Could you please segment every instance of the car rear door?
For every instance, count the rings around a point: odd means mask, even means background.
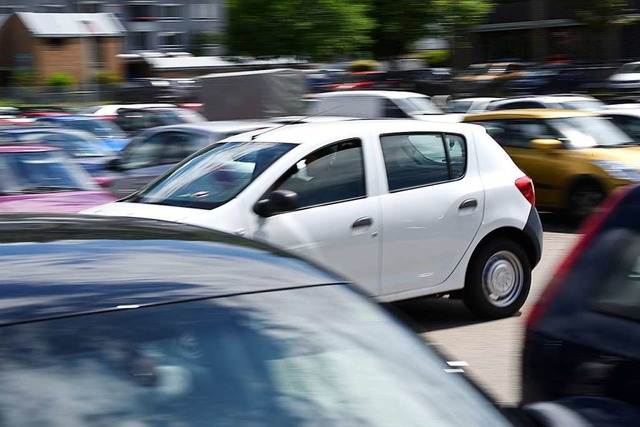
[[[430,132],[380,135],[379,142],[383,156],[389,194],[381,195],[383,224],[382,273],[382,291],[384,296],[431,287],[442,283],[453,271],[469,247],[482,222],[484,207],[484,190],[478,173],[475,153],[470,135]]]
[[[377,188],[377,171],[373,170],[371,149],[358,138],[350,138],[325,145],[309,154],[295,160],[288,171],[272,183],[269,190],[288,190],[296,192],[299,197],[299,206],[297,210],[265,218],[260,217],[251,211],[251,226],[246,236],[266,242],[310,259],[356,282],[372,294],[379,295],[379,273],[381,217],[378,197],[369,197]]]

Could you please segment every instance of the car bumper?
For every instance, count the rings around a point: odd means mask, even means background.
[[[531,209],[526,223],[523,230],[533,245],[532,268],[536,266],[540,260],[542,255],[543,241],[543,230],[540,218],[535,207],[531,207]]]

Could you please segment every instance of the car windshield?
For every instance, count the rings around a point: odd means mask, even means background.
[[[595,100],[584,100],[566,101],[560,103],[563,109],[586,111],[592,112],[602,110],[605,104],[600,101],[593,99]]]
[[[411,97],[409,98],[398,98],[394,101],[401,107],[403,111],[410,115],[420,115],[441,114],[444,112],[435,105],[426,97]]]
[[[140,203],[156,204],[174,206],[204,209],[211,209],[221,206],[234,198],[272,164],[295,146],[295,144],[251,142],[229,142],[201,153],[189,160],[180,167],[162,178],[153,185],[139,193],[132,201]]]
[[[464,427],[480,425],[498,427],[511,425],[495,406],[459,374],[447,372],[448,365],[428,347],[373,304],[342,285],[327,286],[217,298],[7,326],[0,328],[0,383],[4,386],[0,399],[3,427],[43,425],[54,427],[150,426],[274,426],[413,426]]]
[[[0,191],[3,195],[43,193],[65,191],[90,190],[97,189],[91,182],[91,178],[79,167],[69,162],[61,152],[55,151],[25,151],[23,152],[8,152],[0,154]]]
[[[450,104],[451,112],[456,113],[464,113],[468,112],[472,104],[472,101],[468,101],[456,100]]]
[[[34,132],[20,134],[18,138],[20,142],[39,142],[48,146],[52,146],[63,150],[72,157],[88,158],[86,157],[103,157],[106,153],[102,146],[95,138],[92,134],[86,133],[79,134],[73,133]]]
[[[556,128],[568,141],[571,147],[578,148],[606,147],[617,146],[630,143],[634,140],[607,118],[592,116],[585,116],[581,117],[570,117],[549,119],[548,123]]]
[[[126,138],[126,134],[116,125],[108,120],[98,119],[83,119],[79,120],[70,120],[67,122],[68,126],[77,129],[90,132],[100,138],[118,138],[116,139]]]

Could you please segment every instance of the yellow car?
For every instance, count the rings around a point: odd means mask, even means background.
[[[536,204],[539,209],[565,211],[576,217],[582,218],[592,211],[605,196],[616,187],[640,181],[640,147],[625,133],[610,120],[593,113],[564,110],[540,109],[498,111],[465,116],[464,122],[480,124],[485,127],[490,135],[504,148],[514,161],[534,182],[536,193]]]

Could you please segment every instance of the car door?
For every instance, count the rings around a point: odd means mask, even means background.
[[[368,196],[369,183],[375,182],[374,171],[370,169],[370,154],[360,139],[350,139],[326,145],[296,161],[288,171],[273,183],[270,190],[288,190],[296,192],[300,198],[297,210],[265,218],[254,215],[253,239],[264,241],[315,261],[327,268],[355,281],[372,294],[379,294],[379,270],[381,217],[377,198]]]
[[[475,154],[464,135],[436,133],[404,133],[381,135],[379,141],[383,156],[389,192],[381,197],[383,225],[382,270],[382,291],[385,296],[439,285],[450,275],[469,247],[482,222],[484,206],[484,192],[475,161]]]

